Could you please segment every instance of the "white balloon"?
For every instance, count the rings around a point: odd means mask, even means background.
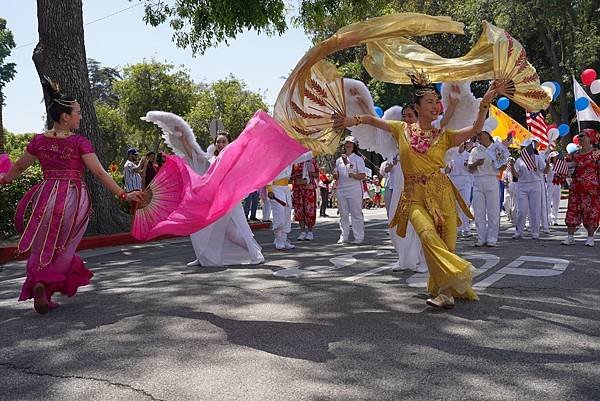
[[[579,148],[576,144],[572,143],[569,143],[566,147],[567,152],[570,154],[576,152]]]
[[[552,82],[548,81],[546,82],[545,82],[541,85],[544,90],[549,93],[549,94],[553,99],[554,97],[554,93],[556,89],[555,85]]]
[[[489,133],[490,133],[495,130],[498,126],[498,120],[492,117],[490,117],[485,120],[483,130]]]
[[[600,93],[600,79],[595,79],[590,85],[590,90],[592,94],[596,94]]]
[[[551,128],[548,132],[548,136],[551,142],[554,142],[559,136],[559,130],[556,128]]]

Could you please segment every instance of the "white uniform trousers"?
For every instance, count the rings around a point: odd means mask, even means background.
[[[532,237],[537,238],[539,237],[541,214],[541,207],[542,197],[540,181],[526,182],[519,181],[517,189],[517,214],[516,233],[522,236],[524,231],[527,217],[529,217],[530,227],[532,233]]]
[[[271,209],[273,218],[272,227],[275,238],[275,244],[283,245],[287,239],[287,234],[291,232],[291,223],[292,205],[291,192],[288,186],[274,186],[271,187],[273,193],[276,198],[286,203],[285,207],[276,201],[270,199]]]
[[[498,238],[500,218],[500,204],[498,178],[495,176],[475,176],[473,190],[473,206],[474,214],[477,230],[478,242],[483,243],[496,243]]]
[[[364,239],[364,220],[362,208],[362,199],[363,201],[362,187],[357,186],[356,190],[345,191],[337,193],[338,207],[340,214],[340,224],[341,236],[344,241],[348,241],[350,232],[350,220],[351,218],[353,236],[355,241],[362,242]]]
[[[540,219],[540,223],[542,228],[546,231],[549,229],[550,221],[548,195],[545,181],[539,181],[541,198]]]
[[[550,216],[551,214],[551,220],[552,224],[556,224],[558,220],[558,216],[560,204],[561,192],[561,186],[554,184],[550,182],[548,185],[548,196],[549,208],[551,211]]]
[[[467,206],[471,206],[471,194],[473,187],[473,182],[471,176],[463,175],[457,175],[455,176],[450,176],[451,181],[453,182]],[[457,207],[457,208],[462,225],[457,229],[468,232],[470,231],[470,221],[464,213],[461,208]]]

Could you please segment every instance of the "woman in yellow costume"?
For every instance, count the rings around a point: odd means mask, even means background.
[[[415,107],[418,114],[418,122],[410,125],[400,121],[386,121],[370,115],[358,115],[352,116],[334,115],[334,126],[339,129],[362,124],[368,124],[390,133],[398,142],[401,164],[405,180],[405,187],[390,227],[396,227],[399,237],[405,237],[407,222],[411,222],[420,238],[429,270],[428,290],[432,297],[426,301],[431,306],[451,309],[454,305],[454,297],[472,300],[479,299],[472,288],[472,264],[455,254],[457,226],[459,222],[456,205],[461,207],[467,216],[471,215],[460,195],[447,176],[440,171],[445,167],[444,155],[449,148],[457,146],[476,135],[482,129],[489,105],[502,88],[493,83],[485,94],[481,102],[478,114],[473,126],[454,131],[436,129],[431,124],[438,118],[440,97],[434,84],[430,82],[424,73],[409,74],[415,89]]]

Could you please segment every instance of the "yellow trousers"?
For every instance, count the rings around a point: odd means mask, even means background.
[[[409,219],[420,238],[429,270],[428,291],[431,295],[436,296],[442,291],[450,294],[458,298],[464,298],[472,301],[479,298],[472,288],[472,264],[456,255],[454,251],[456,247],[457,220],[456,215],[444,215],[445,225],[443,239],[436,230],[432,216],[422,204],[414,203],[410,206]]]

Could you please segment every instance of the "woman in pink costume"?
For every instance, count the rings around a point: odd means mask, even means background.
[[[114,194],[127,201],[143,201],[141,192],[126,193],[111,178],[100,163],[89,140],[85,137],[71,132],[79,127],[81,116],[80,106],[75,98],[61,94],[54,83],[46,79],[42,84],[50,99],[46,110],[53,123],[53,129],[34,136],[23,155],[6,174],[0,174],[0,185],[9,184],[38,159],[45,178],[29,190],[18,204],[15,219],[16,228],[23,233],[17,249],[21,253],[31,251],[27,264],[27,275],[19,300],[34,299],[34,309],[41,314],[47,313],[49,309],[59,305],[50,299],[56,291],[70,297],[74,296],[79,286],[88,285],[93,273],[84,267],[83,260],[75,252],[86,230],[89,218],[90,204],[84,179],[84,167],[88,168],[98,180]],[[25,215],[31,216],[26,222]]]

